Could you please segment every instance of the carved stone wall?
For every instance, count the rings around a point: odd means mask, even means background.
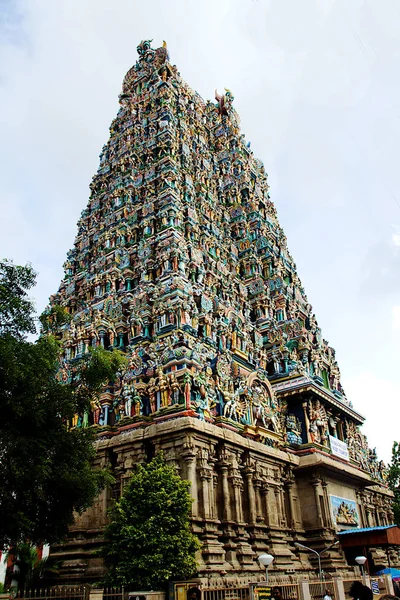
[[[309,555],[300,552],[293,544],[297,541],[320,548],[330,544],[335,538],[336,530],[329,505],[329,493],[339,494],[347,498],[355,497],[363,508],[361,526],[367,526],[365,514],[370,510],[369,525],[378,524],[377,515],[390,504],[390,497],[378,489],[365,492],[361,481],[357,488],[343,482],[343,465],[337,465],[337,473],[332,475],[332,465],[321,463],[318,471],[308,469],[301,458],[289,451],[275,449],[243,437],[238,434],[189,417],[153,424],[145,430],[137,429],[127,430],[123,435],[98,441],[98,458],[108,455],[108,464],[113,465],[117,481],[114,497],[118,497],[136,462],[144,462],[149,455],[162,450],[168,462],[176,467],[179,474],[191,482],[193,531],[198,535],[202,543],[202,551],[199,557],[199,576],[230,581],[236,580],[247,581],[262,574],[257,556],[263,552],[269,552],[275,557],[272,572],[301,574],[313,568]],[[90,552],[101,543],[101,532],[107,519],[107,511],[112,501],[112,495],[110,491],[102,493],[93,507],[77,519],[68,544],[52,549],[61,559],[79,545],[75,572],[68,557],[63,569],[65,579],[100,578],[101,565],[97,558],[90,558]],[[324,568],[336,572],[348,572],[349,568],[340,549],[334,549],[324,559]]]

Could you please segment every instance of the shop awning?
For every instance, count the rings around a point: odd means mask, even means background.
[[[380,526],[341,531],[337,534],[339,538],[341,546],[344,548],[348,548],[356,546],[365,546],[363,547],[375,546],[400,545],[400,527],[396,525],[389,525],[387,526]]]

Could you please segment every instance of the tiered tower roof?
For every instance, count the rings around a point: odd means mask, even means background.
[[[77,415],[74,426],[95,425],[105,431],[141,426],[156,420],[189,415],[240,432],[270,446],[308,449],[313,444],[335,454],[339,445],[359,467],[382,480],[383,469],[358,428],[364,419],[354,410],[344,394],[334,349],[325,341],[305,293],[268,191],[267,173],[241,134],[232,91],[216,96],[216,103],[206,102],[186,84],[170,61],[166,46],[154,50],[147,40],[138,45],[139,59],[124,78],[119,111],[110,128],[110,137],[101,154],[99,168],[90,186],[91,193],[87,208],[82,212],[73,249],[68,252],[63,282],[51,301],[67,308],[73,320],[61,330],[65,355],[60,376],[69,379],[74,362],[95,345],[124,350],[129,357],[129,368],[107,387],[90,415]]]

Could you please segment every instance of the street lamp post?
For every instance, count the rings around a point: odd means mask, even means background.
[[[338,540],[332,544],[321,551],[319,552],[300,543],[296,542],[295,543],[294,545],[299,548],[309,551],[313,553],[317,556],[318,562],[318,569],[319,577],[321,584],[321,592],[322,598],[324,595],[324,588],[322,579],[323,579],[321,563],[321,554],[332,548],[338,544],[340,544]]]
[[[356,563],[360,566],[361,574],[362,577],[364,577],[364,564],[366,563],[367,559],[365,556],[359,556],[355,558]]]
[[[266,573],[266,583],[268,583],[268,568],[272,563],[274,559],[273,555],[267,554],[266,553],[261,555],[258,558],[259,562],[265,567]]]

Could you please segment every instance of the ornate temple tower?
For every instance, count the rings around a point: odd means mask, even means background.
[[[175,66],[171,66],[166,47],[153,50],[147,40],[138,46],[139,59],[124,78],[119,111],[110,128],[110,137],[101,154],[99,168],[90,186],[90,200],[78,223],[78,233],[65,265],[65,278],[50,303],[64,306],[74,318],[61,332],[65,354],[60,375],[67,380],[73,365],[92,345],[123,350],[129,358],[129,367],[107,386],[90,414],[77,415],[73,425],[98,428],[97,461],[112,468],[118,482],[113,491],[104,491],[94,507],[78,518],[67,543],[53,550],[63,559],[65,578],[100,579],[101,561],[89,554],[99,544],[112,496],[118,497],[134,465],[162,449],[166,457],[193,486],[192,524],[203,543],[199,576],[251,579],[262,572],[256,558],[263,550],[275,555],[274,569],[293,573],[310,569],[309,556],[296,549],[295,541],[320,549],[335,540],[336,530],[391,522],[390,496],[384,484],[384,469],[359,429],[364,419],[352,408],[342,388],[335,352],[324,339],[300,281],[268,191],[267,174],[244,141],[230,91],[207,103],[183,81]],[[325,569],[345,570],[348,563],[339,549],[325,553]]]

